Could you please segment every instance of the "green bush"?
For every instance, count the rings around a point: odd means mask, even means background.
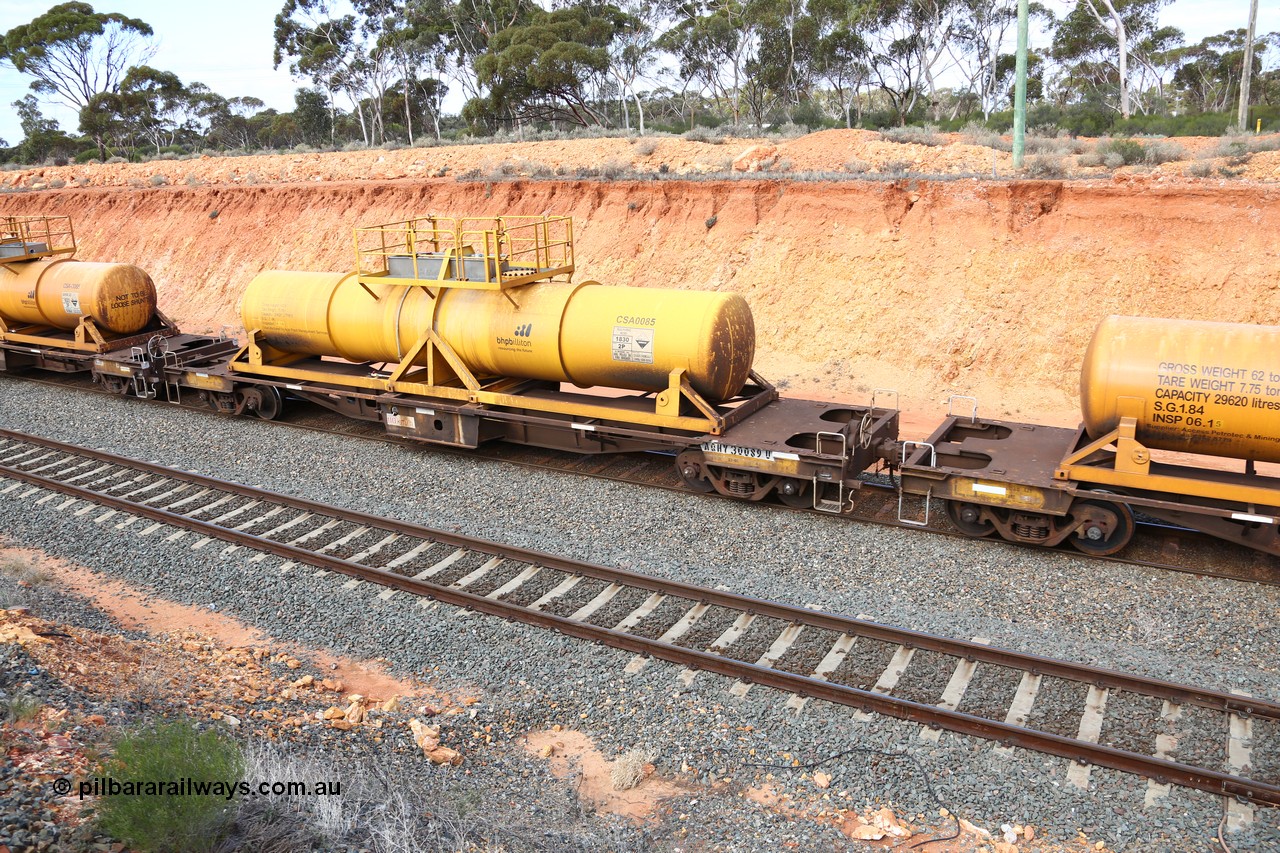
[[[100,775],[121,784],[171,783],[190,778],[192,786],[218,784],[235,787],[243,778],[244,760],[237,744],[214,730],[199,731],[188,719],[166,723],[160,723],[127,733],[116,743],[114,755],[103,764]],[[129,795],[122,793],[102,796],[96,808],[100,829],[130,846],[146,851],[200,851],[213,849],[223,836],[237,809],[236,801],[218,793],[192,794]]]
[[[1117,138],[1108,140],[1099,144],[1096,150],[1103,155],[1108,164],[1118,161],[1115,165],[1133,165],[1144,162],[1146,156],[1146,152],[1142,144],[1132,139]],[[1108,155],[1116,155],[1109,158]]]

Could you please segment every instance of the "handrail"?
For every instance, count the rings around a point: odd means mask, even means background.
[[[6,215],[0,217],[0,263],[57,255],[73,255],[76,250],[75,236],[70,215]],[[16,254],[7,253],[17,246],[20,251]]]
[[[572,222],[568,216],[540,216],[441,217],[430,215],[353,229],[357,275],[391,283],[428,285],[444,287],[475,286],[497,289],[572,274],[574,268]],[[410,261],[408,276],[403,269],[392,272],[392,258],[404,258]],[[419,263],[429,259],[425,270]]]

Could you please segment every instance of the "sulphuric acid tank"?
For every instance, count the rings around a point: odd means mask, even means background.
[[[45,325],[64,330],[74,330],[84,318],[90,318],[102,330],[119,335],[126,335],[141,331],[151,322],[157,307],[156,289],[149,275],[138,267],[126,264],[83,262],[70,259],[40,259],[0,265],[0,317],[11,323]]]
[[[596,283],[536,283],[503,292],[460,288],[437,288],[435,298],[424,287],[368,284],[373,296],[351,274],[268,270],[251,281],[240,306],[245,329],[262,331],[266,343],[283,351],[318,356],[336,356],[355,362],[398,362],[431,327],[474,373],[646,391],[666,390],[671,370],[683,367],[692,386],[707,399],[718,401],[736,396],[748,379],[754,355],[755,333],[751,309],[739,294],[647,288],[609,287]]]
[[[1280,327],[1276,326],[1110,316],[1099,325],[1086,352],[1081,374],[1082,419],[1089,435],[1096,439],[1117,428],[1122,410],[1140,412],[1135,438],[1150,448],[1259,461],[1280,462]]]

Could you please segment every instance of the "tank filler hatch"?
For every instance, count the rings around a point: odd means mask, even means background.
[[[354,234],[358,280],[366,286],[373,283],[436,288],[456,288],[503,291],[535,282],[557,279],[571,280],[574,269],[572,222],[568,216],[520,216],[459,218],[427,216],[392,223],[356,228]]]
[[[73,256],[77,248],[70,216],[23,216],[11,215],[0,217],[0,264],[24,261],[60,255]]]

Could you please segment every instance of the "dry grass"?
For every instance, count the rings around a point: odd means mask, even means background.
[[[0,574],[18,582],[34,586],[46,583],[52,579],[52,575],[40,567],[35,557],[24,558],[20,557],[5,557],[0,560]]]
[[[937,126],[933,125],[927,125],[923,127],[897,127],[887,129],[881,132],[881,138],[890,142],[906,144],[918,144],[933,147],[947,145],[947,139],[939,134]]]
[[[652,764],[656,757],[656,753],[650,749],[634,748],[625,753],[614,762],[610,774],[611,781],[615,790],[629,790],[636,787],[645,777],[646,765]]]

